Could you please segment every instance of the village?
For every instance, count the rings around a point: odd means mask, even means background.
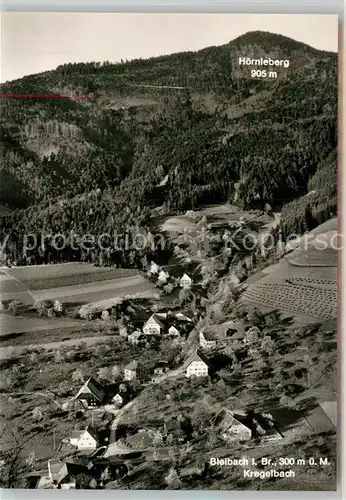
[[[59,410],[68,414],[72,411],[78,427],[54,446],[55,455],[48,459],[46,468],[42,468],[42,463],[33,460],[31,470],[23,475],[29,487],[38,489],[123,488],[145,472],[145,463],[170,464],[167,482],[174,482],[170,475],[176,476],[178,467],[180,482],[193,477],[202,478],[211,473],[207,454],[199,452],[199,459],[188,465],[177,466],[182,456],[193,456],[192,450],[202,448],[204,440],[213,438],[225,453],[254,454],[264,452],[268,446],[280,449],[299,438],[313,436],[321,432],[334,433],[336,428],[336,401],[320,401],[308,415],[294,407],[293,399],[283,396],[281,412],[256,408],[256,402],[238,407],[227,402],[238,398],[227,397],[239,383],[239,377],[246,377],[245,387],[261,390],[258,368],[275,353],[275,343],[268,333],[275,331],[273,320],[279,323],[278,313],[261,316],[262,329],[254,323],[260,316],[241,315],[218,324],[211,324],[182,307],[153,313],[139,326],[120,326],[118,337],[132,348],[145,352],[149,345],[163,357],[133,359],[121,367],[108,367],[108,371],[113,374],[111,381],[100,380],[98,369],[88,375],[74,395],[58,402]],[[196,398],[198,392],[208,394],[219,393],[219,403],[208,409],[203,421],[203,407],[200,416],[188,399],[182,405],[180,393],[185,397]],[[139,408],[148,402],[157,407],[155,426],[141,419]],[[164,283],[169,275],[152,261],[150,268],[150,277]],[[184,272],[179,281],[179,288],[187,293],[194,289],[194,279]],[[103,311],[99,321],[109,321],[109,312]],[[168,360],[166,349],[176,351],[177,355]],[[169,412],[161,415],[162,397]],[[307,389],[311,387],[311,377],[308,373]],[[186,386],[191,394],[186,395]]]

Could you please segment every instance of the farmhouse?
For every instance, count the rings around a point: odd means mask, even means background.
[[[174,326],[171,326],[168,331],[168,335],[172,337],[180,337],[180,333],[178,329]]]
[[[140,331],[136,331],[134,332],[128,336],[128,342],[133,345],[142,345],[146,343],[146,339],[144,334]]]
[[[203,377],[208,375],[209,369],[208,364],[196,353],[189,359],[186,368],[185,372],[187,377],[189,378],[194,376],[197,377]]]
[[[105,392],[103,388],[100,383],[96,381],[93,377],[90,377],[81,388],[78,392],[74,399],[76,400],[80,400],[85,406],[90,407],[88,408],[98,406],[102,404],[105,398]]]
[[[160,335],[164,328],[163,324],[157,316],[156,314],[153,314],[144,325],[143,328],[143,333],[146,335]]]
[[[58,477],[58,473],[61,468],[62,468],[63,464],[63,462],[59,459],[49,459],[48,462],[48,473],[50,481],[54,484],[56,484]]]
[[[216,339],[214,337],[211,332],[206,332],[200,331],[199,336],[199,346],[204,349],[212,348],[216,347],[217,343]]]
[[[181,287],[186,289],[191,287],[192,283],[192,279],[185,273],[181,278],[180,281],[180,285]]]
[[[99,440],[96,432],[89,424],[85,430],[77,431],[73,432],[70,438],[70,444],[77,447],[78,450],[93,450],[97,448]]]
[[[152,274],[158,274],[159,272],[159,266],[153,261],[151,261],[149,269],[149,272]]]
[[[251,439],[252,435],[252,430],[246,421],[245,416],[240,413],[234,413],[227,409],[223,409],[216,415],[214,424],[218,427],[221,433],[223,439],[228,442],[239,441],[246,441]]]
[[[124,380],[135,380],[144,381],[147,376],[147,369],[140,362],[136,361],[133,361],[124,367]]]

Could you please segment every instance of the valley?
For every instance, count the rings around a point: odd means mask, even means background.
[[[62,64],[55,69],[1,84],[2,95],[27,95],[22,99],[1,99],[0,238],[1,345],[0,486],[11,488],[63,489],[224,490],[331,490],[336,488],[337,328],[338,283],[337,168],[338,56],[275,33],[254,30],[218,47],[116,63],[98,62]],[[241,457],[259,460],[254,470],[261,471],[261,457],[306,459],[312,456],[329,457],[329,464],[295,469],[295,480],[282,477],[247,479],[242,468],[212,466],[212,458]],[[251,79],[249,67],[240,67],[238,60],[246,56],[291,61],[277,79]],[[60,99],[34,99],[39,93],[60,95]]]

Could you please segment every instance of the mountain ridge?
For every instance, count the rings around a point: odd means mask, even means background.
[[[197,51],[117,64],[105,63],[77,63],[60,66],[55,70],[25,77],[1,86],[1,92],[46,93],[79,95],[89,94],[93,99],[2,99],[0,116],[2,164],[0,172],[0,205],[16,210],[13,217],[6,215],[6,225],[21,219],[28,220],[28,228],[45,226],[45,206],[55,207],[54,229],[62,225],[60,202],[74,212],[67,225],[105,227],[108,219],[103,216],[105,205],[116,220],[129,220],[126,207],[149,225],[151,209],[163,205],[164,212],[177,213],[207,203],[232,201],[237,183],[238,203],[245,208],[260,208],[267,204],[282,206],[306,194],[314,176],[322,169],[325,177],[324,161],[331,172],[331,187],[328,191],[330,210],[334,210],[336,185],[333,151],[337,144],[337,57],[283,36],[266,32],[249,32],[225,45],[210,47]],[[277,68],[278,78],[252,78],[250,67],[239,67],[238,57],[251,57],[242,48],[250,42],[252,54],[264,57],[270,47],[271,57],[283,59],[294,53],[295,58],[281,75],[283,68]],[[83,196],[98,192],[93,210],[96,215],[86,218]],[[318,215],[320,211],[320,198],[312,208]],[[156,187],[166,175],[168,180],[164,187]],[[321,190],[320,195],[326,211],[326,197]],[[181,90],[167,86],[188,87]]]

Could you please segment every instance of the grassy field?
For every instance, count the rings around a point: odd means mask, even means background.
[[[76,263],[68,263],[64,264],[59,264],[19,267],[13,267],[6,270],[6,274],[13,277],[31,290],[37,290],[62,287],[67,286],[82,284],[99,281],[122,278],[138,275],[139,271],[135,269],[129,269],[102,267],[97,267],[90,264]]]
[[[16,299],[26,304],[32,304],[37,300],[53,300],[58,299],[64,303],[75,304],[76,306],[140,293],[149,293],[155,287],[136,270],[130,269],[116,269],[96,267],[88,264],[71,263],[67,264],[36,266],[30,266],[18,268],[3,269],[0,276],[1,294],[2,300],[12,300]]]
[[[330,247],[323,249],[316,249],[316,236],[325,237],[325,242],[330,244],[330,239],[335,230],[336,220],[334,219],[320,226],[304,237],[307,243],[301,242],[300,247],[288,254],[278,263],[263,269],[258,275],[253,275],[245,284],[246,288],[240,300],[244,306],[257,307],[265,311],[277,309],[293,317],[299,322],[323,321],[336,318],[338,302],[337,291],[337,251]]]
[[[121,297],[129,294],[147,291],[153,289],[153,284],[140,275],[135,276],[104,281],[97,281],[90,283],[69,286],[42,290],[36,290],[32,292],[36,299],[41,300],[49,300],[58,299],[64,302],[85,303],[89,303],[114,297]]]

